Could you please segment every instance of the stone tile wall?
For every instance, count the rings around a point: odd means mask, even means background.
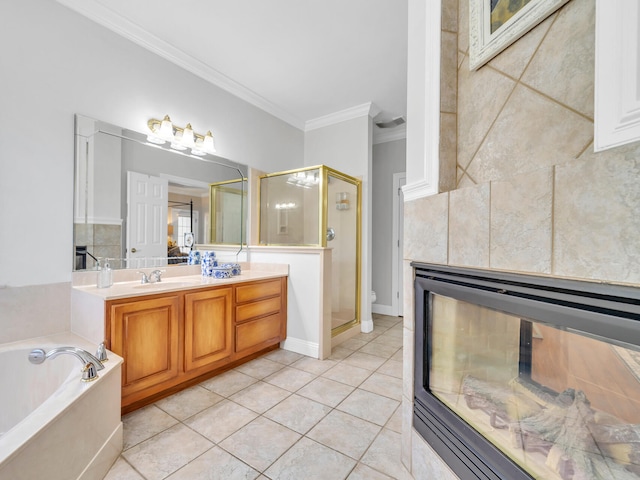
[[[441,472],[448,469],[438,458],[411,429],[413,382],[413,300],[411,260],[600,281],[640,284],[640,142],[599,153],[593,153],[593,124],[595,0],[572,0],[476,72],[468,69],[468,0],[443,0],[441,139],[441,166],[456,157],[456,188],[447,188],[447,180],[440,180],[441,194],[406,202],[404,226],[405,292],[405,364],[403,460],[417,479],[430,478],[426,472]],[[450,38],[446,20],[454,8],[458,8],[457,43]],[[457,74],[451,78],[452,45],[456,43]],[[455,103],[450,87],[457,84]],[[452,118],[456,120],[456,132],[452,131]]]

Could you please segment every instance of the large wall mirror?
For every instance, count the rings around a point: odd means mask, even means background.
[[[90,270],[107,261],[114,268],[144,268],[186,263],[191,245],[217,243],[222,238],[226,239],[225,244],[235,243],[241,251],[246,233],[245,209],[248,167],[214,155],[196,156],[149,143],[146,135],[76,114],[75,137],[74,233],[74,270]],[[211,212],[212,185],[232,184],[237,201],[227,201],[229,211]]]

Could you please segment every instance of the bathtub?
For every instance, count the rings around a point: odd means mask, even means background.
[[[97,372],[100,377],[90,383],[80,381],[82,364],[79,359],[71,355],[60,355],[39,365],[30,364],[27,354],[34,348],[50,349],[57,346],[76,346],[95,354],[96,346],[71,333],[0,345],[0,479],[29,480],[40,478],[67,480],[74,479],[102,479],[122,450],[122,426],[120,411],[121,358],[110,352],[104,369]]]

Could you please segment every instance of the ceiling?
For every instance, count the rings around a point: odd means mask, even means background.
[[[320,121],[347,115],[351,111],[360,111],[371,102],[376,121],[387,121],[400,116],[406,117],[407,65],[407,0],[189,0],[181,2],[162,0],[57,0],[65,5],[272,114],[290,124],[304,130]]]

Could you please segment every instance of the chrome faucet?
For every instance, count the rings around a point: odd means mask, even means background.
[[[82,381],[87,382],[94,380],[98,377],[97,371],[104,369],[104,365],[93,355],[85,350],[76,347],[67,347],[58,347],[47,352],[43,349],[39,348],[33,349],[29,354],[29,361],[34,364],[42,364],[46,359],[53,358],[61,354],[70,354],[76,356],[82,362],[84,366],[82,369]]]
[[[164,270],[153,270],[148,276],[144,271],[139,271],[136,273],[141,274],[141,284],[156,283],[160,282],[162,281],[161,276],[163,272],[164,274]]]
[[[158,270],[153,270],[149,275],[149,281],[152,283],[157,283],[162,281],[161,276],[164,271]]]

